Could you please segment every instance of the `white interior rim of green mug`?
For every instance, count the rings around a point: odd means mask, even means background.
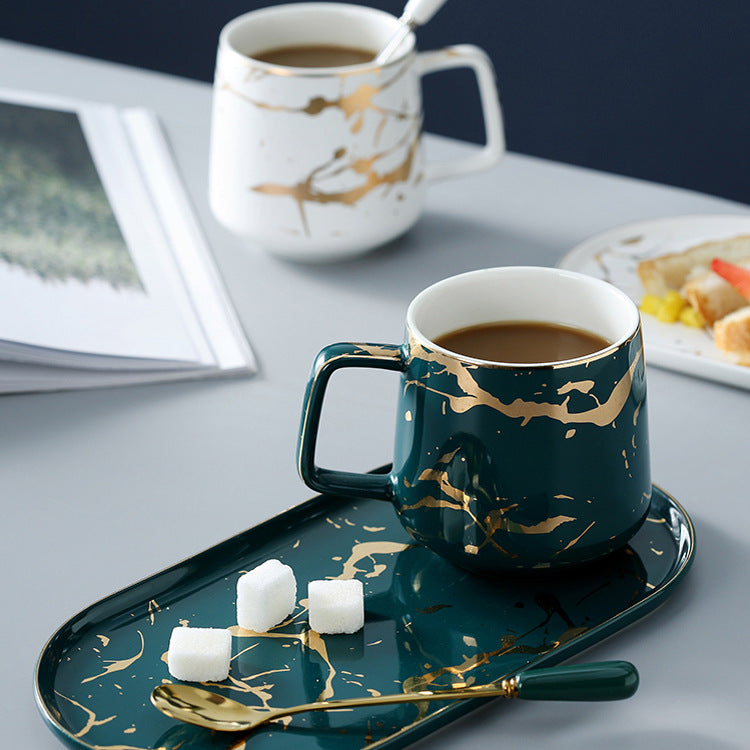
[[[227,23],[220,33],[219,46],[244,61],[272,73],[308,77],[337,75],[383,68],[397,64],[415,48],[415,36],[411,32],[400,46],[397,54],[384,65],[376,65],[374,61],[355,65],[335,67],[291,67],[257,61],[253,55],[279,48],[306,45],[320,45],[343,46],[371,50],[375,56],[400,26],[396,17],[382,10],[345,3],[315,2],[285,4],[263,8],[246,13]]]
[[[470,364],[527,370],[549,367],[571,366],[608,356],[632,339],[640,329],[640,316],[636,305],[624,292],[605,281],[567,270],[530,266],[509,266],[472,271],[442,280],[425,289],[414,298],[407,311],[407,330],[418,342],[429,349]],[[468,327],[502,321],[544,322],[586,330],[613,343],[593,354],[571,359],[533,363],[498,362],[460,355],[436,344],[435,339],[445,334]]]

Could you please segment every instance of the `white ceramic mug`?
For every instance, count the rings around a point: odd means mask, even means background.
[[[255,60],[252,56],[280,47],[322,45],[353,47],[377,52],[398,27],[398,20],[386,12],[355,5],[311,2],[276,6],[250,12],[230,21],[220,33],[214,89],[209,184],[210,204],[220,223],[273,254],[304,261],[332,260],[358,254],[390,241],[408,230],[420,216],[425,188],[434,180],[463,175],[494,165],[505,150],[502,117],[491,63],[485,53],[472,45],[460,45],[417,54],[414,35],[410,34],[389,63],[320,68],[301,68],[273,65]],[[486,145],[468,156],[447,162],[425,163],[421,150],[422,114],[421,77],[434,71],[469,66],[477,77],[487,139]]]

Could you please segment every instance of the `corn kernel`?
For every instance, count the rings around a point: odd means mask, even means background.
[[[682,323],[691,327],[700,328],[704,327],[705,322],[699,312],[694,308],[690,306],[686,306],[681,312],[679,316],[679,321]]]
[[[657,319],[662,322],[673,323],[677,321],[683,309],[687,306],[686,302],[678,292],[673,290],[666,293],[663,301],[656,314]]]
[[[643,296],[640,304],[639,309],[646,314],[655,315],[662,304],[662,300],[659,296],[652,294],[647,294]]]

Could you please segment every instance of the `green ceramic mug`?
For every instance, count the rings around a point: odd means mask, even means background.
[[[529,571],[560,568],[596,559],[625,545],[643,523],[650,505],[651,485],[646,406],[646,383],[639,310],[619,289],[591,277],[557,269],[533,267],[505,267],[471,272],[440,281],[419,294],[408,307],[405,342],[401,345],[339,343],[323,348],[315,361],[306,392],[298,449],[298,467],[303,480],[316,491],[392,501],[404,526],[415,539],[456,564],[477,572]],[[345,367],[372,367],[402,372],[392,470],[387,474],[362,474],[325,469],[315,465],[315,445],[326,385],[333,371]],[[591,355],[566,360],[524,364],[490,361],[459,355],[435,343],[442,335],[459,329],[497,321],[546,322],[586,330],[609,341]]]

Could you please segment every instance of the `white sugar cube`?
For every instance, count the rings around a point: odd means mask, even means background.
[[[212,682],[225,680],[228,676],[231,653],[231,632],[224,628],[206,628],[174,627],[170,639],[167,658],[169,672],[176,679],[185,681]]]
[[[296,607],[296,581],[292,568],[275,559],[270,559],[240,577],[237,583],[237,622],[241,628],[261,633],[282,622]]]
[[[315,632],[327,634],[354,633],[364,626],[364,595],[362,582],[356,579],[346,580],[312,580],[308,586],[309,625]]]

